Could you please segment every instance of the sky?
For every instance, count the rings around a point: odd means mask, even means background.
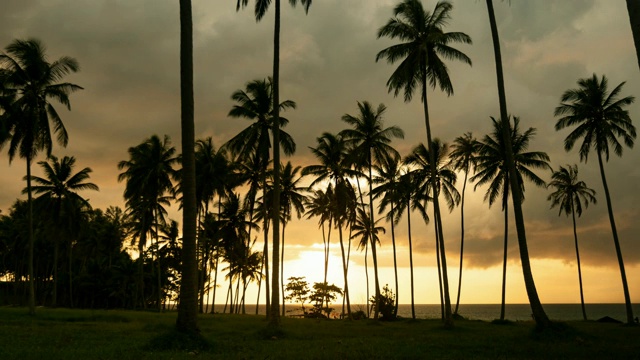
[[[117,163],[128,158],[127,150],[154,134],[170,136],[175,147],[180,150],[179,54],[179,15],[176,0],[2,0],[0,19],[0,47],[4,48],[14,39],[38,38],[46,45],[49,61],[68,55],[77,59],[82,70],[65,78],[85,89],[71,95],[71,111],[56,105],[69,134],[68,147],[53,146],[55,156],[76,156],[78,168],[92,167],[91,178],[101,191],[82,193],[94,207],[123,206],[124,183],[117,182]],[[608,76],[611,88],[626,80],[622,95],[640,96],[640,75],[624,2],[603,0],[495,1],[495,9],[500,34],[509,112],[521,118],[521,129],[536,128],[536,134],[528,150],[547,152],[552,168],[579,163],[580,177],[597,192],[598,203],[590,206],[577,221],[586,302],[624,302],[622,287],[595,153],[583,164],[575,151],[567,153],[562,146],[568,130],[556,132],[554,112],[564,91],[577,87],[576,81],[594,74]],[[323,131],[336,133],[348,126],[340,120],[343,114],[357,114],[357,101],[386,104],[385,125],[402,127],[406,138],[392,142],[403,156],[426,139],[422,109],[418,95],[409,104],[387,92],[386,83],[395,66],[374,59],[377,53],[395,42],[388,39],[377,39],[377,31],[391,16],[396,0],[315,0],[306,16],[302,7],[293,8],[283,1],[281,52],[281,99],[295,100],[298,108],[287,111],[288,131],[297,143],[297,152],[289,159],[295,167],[316,164],[309,150]],[[251,7],[236,13],[236,1],[193,0],[196,138],[212,137],[218,147],[248,125],[248,121],[226,117],[233,104],[230,95],[251,80],[267,78],[272,72],[273,9],[257,24]],[[454,7],[447,31],[463,31],[473,39],[473,45],[455,45],[472,59],[473,65],[447,62],[455,93],[449,97],[436,89],[428,94],[433,135],[448,143],[469,130],[479,138],[492,131],[490,117],[499,115],[492,41],[484,1],[453,1]],[[550,208],[549,190],[527,183],[523,208],[534,277],[542,303],[572,303],[580,301],[571,219]],[[490,206],[482,199],[487,188],[468,186],[465,208],[465,251],[461,303],[500,303],[500,296],[504,216],[499,205]],[[625,148],[621,159],[613,155],[605,165],[632,301],[640,299],[640,225],[639,218],[640,176],[638,149]],[[305,276],[309,282],[322,281],[322,236],[315,219],[301,219],[286,225],[285,276]],[[417,214],[411,215],[416,285],[416,303],[438,303],[434,232],[431,224],[425,225]],[[6,213],[25,185],[22,179],[26,171],[23,159],[8,160],[6,147],[0,153],[0,210]],[[456,297],[460,240],[460,208],[442,217],[452,299]],[[513,219],[509,219],[508,303],[527,303]],[[401,284],[399,294],[400,303],[409,303],[407,217],[395,228]],[[352,303],[365,303],[364,256],[353,247],[349,275]],[[380,239],[380,283],[394,285],[390,229],[387,223],[387,234]],[[343,287],[337,236],[333,234],[329,281]],[[636,125],[640,116],[640,103],[629,106],[630,116]],[[181,215],[175,206],[169,215],[181,222]],[[426,10],[434,9],[435,1],[422,0]],[[549,181],[551,172],[539,171],[537,175]],[[457,188],[462,190],[462,173]]]

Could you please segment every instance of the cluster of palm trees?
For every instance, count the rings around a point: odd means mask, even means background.
[[[493,120],[493,132],[476,142],[469,133],[454,140],[453,151],[433,135],[429,117],[428,88],[438,87],[448,95],[454,94],[445,60],[457,60],[471,65],[471,59],[451,45],[456,43],[471,44],[471,38],[462,32],[444,32],[453,7],[448,1],[439,1],[432,12],[424,10],[421,0],[403,0],[394,9],[393,16],[377,33],[400,42],[380,51],[375,59],[398,65],[387,82],[388,90],[410,102],[419,88],[425,121],[426,145],[419,145],[404,160],[390,145],[392,139],[404,136],[398,127],[383,127],[384,104],[375,108],[367,102],[358,102],[359,115],[342,117],[351,127],[337,134],[323,133],[311,149],[319,163],[302,169],[280,161],[280,147],[287,155],[295,152],[295,142],[282,128],[289,122],[279,114],[296,106],[292,101],[279,102],[280,0],[275,0],[274,62],[272,78],[251,82],[231,96],[237,103],[228,116],[251,119],[252,124],[216,151],[210,138],[195,142],[193,123],[193,82],[191,1],[181,0],[181,44],[182,154],[178,158],[168,139],[154,136],[129,150],[130,159],[119,164],[121,180],[126,180],[127,213],[136,223],[131,236],[138,242],[139,279],[135,288],[137,298],[145,295],[141,268],[148,237],[155,241],[156,260],[160,255],[160,227],[167,225],[165,206],[177,198],[183,209],[183,255],[178,328],[198,329],[193,310],[199,296],[202,309],[211,271],[217,272],[221,255],[228,261],[229,297],[236,312],[242,306],[247,283],[255,279],[260,284],[265,273],[269,323],[278,325],[283,277],[284,235],[287,222],[296,215],[318,216],[320,226],[328,225],[325,242],[325,278],[332,229],[339,230],[347,312],[350,308],[347,278],[351,238],[360,238],[359,245],[373,260],[374,299],[380,299],[377,248],[382,227],[376,219],[374,200],[379,199],[379,211],[391,222],[392,243],[395,249],[394,227],[403,213],[417,210],[427,222],[427,203],[431,203],[439,274],[443,319],[447,326],[453,325],[453,313],[458,311],[459,297],[452,312],[440,195],[450,210],[464,199],[468,174],[479,185],[489,185],[485,198],[491,204],[499,197],[507,219],[508,199],[512,200],[525,283],[535,321],[542,327],[550,323],[539,301],[530,266],[522,206],[525,178],[540,186],[545,183],[532,169],[550,169],[546,153],[526,151],[535,129],[520,132],[518,118],[508,116],[497,29],[492,0],[486,0],[494,44],[501,118]],[[31,164],[41,149],[52,155],[51,127],[61,146],[69,141],[61,119],[49,100],[54,99],[69,108],[69,95],[82,87],[59,80],[80,68],[75,60],[66,56],[52,63],[46,62],[43,45],[36,40],[15,40],[0,57],[0,145],[9,144],[9,159],[17,155],[26,159],[28,204],[30,308],[34,312],[32,187]],[[636,134],[625,106],[634,102],[632,97],[619,98],[623,83],[608,92],[607,79],[595,76],[578,81],[579,88],[565,92],[556,111],[556,129],[575,127],[564,143],[568,152],[581,138],[580,159],[586,161],[591,148],[597,153],[622,280],[629,323],[633,322],[627,282],[604,170],[603,154],[608,161],[610,145],[617,156],[622,154],[623,144],[632,147]],[[550,198],[567,213],[579,212],[577,204],[593,201],[593,194],[585,185],[577,189],[579,196],[564,189],[562,181],[580,184],[573,166],[554,174],[552,184],[557,190]],[[261,221],[265,244],[262,253],[253,251],[252,231],[258,231],[257,221]],[[268,0],[255,0],[256,19],[261,20],[272,2]],[[462,194],[455,189],[456,170],[466,173]],[[158,280],[157,306],[161,305],[161,261],[156,261]],[[300,186],[300,176],[316,176],[308,190]],[[236,190],[243,186],[248,189],[242,200]],[[249,0],[237,0],[238,9],[248,5]],[[307,12],[312,0],[300,0]],[[268,246],[268,231],[273,235],[272,247]],[[273,249],[270,273],[268,249]],[[217,214],[210,213],[210,206],[217,207]],[[460,266],[462,277],[463,257],[461,249]],[[346,248],[343,232],[348,232]],[[94,184],[82,183],[87,190]],[[360,187],[362,179],[369,189]],[[505,220],[505,255],[507,247]]]

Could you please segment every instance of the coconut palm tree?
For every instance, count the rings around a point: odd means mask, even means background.
[[[74,174],[76,158],[66,156],[60,159],[52,155],[48,161],[41,161],[37,163],[42,167],[45,177],[32,176],[30,180],[36,184],[31,189],[34,194],[39,195],[35,200],[51,213],[57,231],[57,235],[54,241],[54,252],[53,281],[54,281],[52,306],[56,307],[57,301],[58,263],[60,242],[59,237],[64,233],[73,236],[77,235],[77,227],[80,211],[91,208],[88,202],[76,192],[86,190],[99,190],[98,186],[90,182],[86,182],[89,178],[92,170],[86,167]],[[69,265],[69,287],[71,292],[72,277],[71,260]],[[71,252],[73,239],[69,239],[69,255]],[[28,189],[24,189],[22,193],[26,193]],[[74,227],[76,231],[72,231]]]
[[[347,158],[349,154],[349,149],[345,140],[341,134],[333,134],[325,132],[317,138],[318,146],[309,148],[320,164],[306,166],[302,171],[302,175],[312,175],[316,177],[309,186],[310,188],[329,180],[329,186],[325,192],[329,199],[329,228],[332,221],[339,232],[339,239],[342,253],[343,271],[345,286],[344,294],[347,304],[347,311],[350,317],[350,302],[348,286],[348,254],[345,255],[342,229],[348,222],[349,208],[351,204],[355,202],[355,192],[347,178],[356,177],[359,173],[347,166]],[[328,248],[326,258],[328,260]]]
[[[564,147],[566,151],[571,151],[578,140],[583,139],[579,151],[581,161],[587,162],[589,153],[592,148],[596,152],[608,210],[611,227],[623,284],[628,323],[632,325],[634,320],[624,264],[613,213],[610,195],[604,170],[603,157],[609,161],[609,146],[612,146],[615,154],[621,157],[623,150],[623,145],[619,142],[620,137],[627,147],[632,148],[636,137],[636,130],[632,123],[629,113],[624,108],[634,102],[634,96],[619,97],[625,82],[621,83],[608,93],[608,79],[603,75],[600,80],[594,73],[592,77],[578,80],[579,88],[567,90],[562,96],[561,103],[555,110],[555,116],[560,116],[555,126],[556,131],[569,127],[575,127],[565,139]]]
[[[373,194],[372,169],[375,164],[380,164],[390,156],[400,156],[390,144],[393,138],[404,138],[404,133],[398,126],[384,127],[383,116],[386,110],[385,104],[379,104],[375,110],[369,102],[358,102],[359,114],[355,116],[346,113],[342,118],[343,121],[352,126],[352,128],[343,130],[341,134],[350,150],[348,160],[349,162],[368,167],[369,198],[369,215],[371,219],[371,227],[375,224],[373,206]],[[370,238],[370,243],[374,267],[375,298],[374,319],[378,318],[378,308],[380,293],[376,247],[374,241]],[[374,233],[372,228],[370,234]]]
[[[308,196],[304,203],[307,219],[314,217],[319,217],[318,224],[322,231],[324,251],[324,278],[326,282],[328,271],[328,263],[330,252],[330,241],[333,218],[331,208],[331,204],[334,199],[333,191],[333,187],[330,183],[326,191],[321,189],[312,190],[312,195]],[[325,231],[325,223],[328,223],[328,229]]]
[[[415,184],[418,186],[414,195],[418,203],[422,202],[425,209],[426,207],[426,201],[433,201],[442,194],[448,206],[450,212],[460,201],[460,195],[455,186],[457,180],[457,176],[448,158],[448,144],[442,142],[436,138],[430,147],[436,152],[433,155],[423,144],[417,145],[405,159],[405,163],[414,169],[414,180],[423,179]],[[435,223],[436,255],[438,271],[442,316],[445,320],[447,315],[445,297],[445,285],[443,275],[445,271],[444,267],[445,261],[440,245],[441,240],[437,220]],[[435,163],[436,191],[432,191],[432,184],[435,183],[431,179],[433,173],[431,163],[433,160]],[[433,216],[439,217],[440,213]]]
[[[397,263],[395,233],[395,219],[398,205],[402,200],[400,194],[398,183],[401,175],[401,165],[400,156],[390,156],[380,165],[375,165],[374,170],[377,175],[373,177],[373,183],[379,185],[371,191],[375,199],[380,198],[379,209],[379,213],[383,213],[390,206],[390,209],[386,216],[387,221],[390,222],[391,230],[394,266],[395,292],[395,299],[394,316],[397,316],[399,300],[398,278]]]
[[[68,141],[68,134],[60,117],[50,100],[53,99],[70,109],[69,95],[83,87],[67,82],[59,82],[68,74],[78,72],[79,63],[73,58],[65,56],[51,63],[47,61],[44,46],[38,39],[27,40],[15,40],[5,48],[6,53],[0,53],[0,80],[4,101],[11,101],[9,113],[5,108],[4,119],[4,140],[10,133],[9,148],[9,160],[12,161],[16,154],[26,160],[27,168],[26,180],[29,209],[29,242],[28,263],[29,285],[29,314],[35,314],[35,299],[33,263],[34,242],[33,233],[33,210],[31,186],[31,163],[43,149],[49,157],[52,150],[52,127],[58,143],[66,148]],[[0,147],[4,145],[5,141],[0,142]]]
[[[241,162],[251,161],[254,167],[261,169],[263,195],[266,188],[267,170],[270,158],[271,141],[269,137],[269,132],[273,132],[273,126],[275,117],[274,100],[274,88],[272,78],[256,80],[246,83],[245,90],[237,90],[232,94],[232,98],[237,104],[233,106],[228,115],[235,118],[243,118],[254,121],[253,123],[227,142],[223,147],[230,149],[232,153],[238,157]],[[292,137],[281,129],[278,134],[279,142],[283,149],[285,155],[292,155],[296,149],[296,145]],[[263,258],[266,264],[268,260],[268,218],[262,214],[265,241],[264,245]],[[287,109],[296,109],[295,101],[285,100],[278,107],[278,113]],[[255,201],[256,191],[249,191],[250,212],[252,215]],[[288,124],[288,119],[279,116],[279,123],[281,128]],[[266,288],[267,296],[267,315],[270,311],[269,288],[268,284]],[[269,282],[268,273],[265,280]],[[268,265],[265,266],[268,272]]]
[[[465,175],[463,185],[460,208],[461,208],[461,237],[460,258],[459,277],[456,304],[454,314],[458,314],[461,290],[463,267],[464,239],[465,230],[464,225],[464,207],[466,187],[469,173],[474,166],[475,168],[477,149],[478,145],[477,141],[473,136],[471,132],[468,132],[454,139],[452,146],[452,150],[449,155],[453,163],[454,170],[463,171]]]
[[[138,295],[144,297],[142,275],[143,254],[148,234],[154,234],[158,242],[158,227],[164,225],[166,212],[163,205],[168,205],[169,199],[173,198],[174,188],[172,181],[176,179],[178,172],[173,168],[178,162],[175,149],[171,144],[170,139],[166,134],[161,141],[157,135],[153,135],[142,143],[128,150],[130,159],[119,162],[118,169],[124,171],[118,175],[118,181],[126,181],[124,196],[130,212],[137,215],[132,217],[138,220],[138,245],[139,259],[138,264],[139,274],[139,284]],[[157,306],[161,308],[161,301],[159,297]],[[184,198],[184,187],[181,187]]]
[[[446,65],[441,58],[461,61],[471,65],[471,60],[462,52],[449,45],[453,43],[471,43],[471,37],[461,32],[444,32],[443,28],[448,22],[453,6],[447,1],[438,1],[432,13],[425,11],[420,0],[405,0],[394,8],[394,17],[378,30],[378,37],[388,37],[402,41],[400,44],[393,45],[379,52],[376,57],[376,62],[384,58],[391,64],[400,61],[399,65],[387,82],[388,90],[396,96],[403,90],[405,103],[411,100],[416,87],[420,86],[421,92],[427,137],[427,143],[430,153],[434,153],[431,148],[432,136],[429,118],[427,95],[427,87],[438,87],[448,95],[453,95],[453,89]],[[443,256],[443,275],[445,286],[445,326],[453,326],[453,319],[451,315],[451,307],[448,288],[448,278],[446,262],[446,256]],[[433,204],[440,241],[440,253],[445,254],[439,203],[436,197]],[[436,178],[435,173],[437,169],[433,166],[431,180],[435,182]],[[431,187],[437,188],[434,182]],[[436,162],[430,161],[434,166]]]
[[[175,327],[180,331],[190,334],[197,334],[199,329],[197,323],[198,301],[198,294],[197,289],[198,277],[196,244],[197,228],[197,211],[195,165],[195,134],[194,111],[193,76],[193,21],[191,0],[179,0],[180,24],[180,71],[182,162],[183,227],[182,280],[181,282],[178,315]]]
[[[280,0],[275,0],[274,42],[273,75],[273,123],[272,127],[274,148],[273,154],[275,187],[275,196],[274,203],[275,209],[279,209],[280,173],[280,141],[279,126],[280,120],[279,107],[274,104],[280,104],[279,99],[280,61],[279,57],[280,53]],[[274,311],[270,313],[270,325],[274,326],[278,326],[280,321],[279,314],[279,294],[278,290],[279,286],[277,276],[278,272],[279,234],[279,223],[278,212],[274,211],[273,214],[273,246],[274,244],[273,273],[277,275],[272,278],[273,284],[272,293],[273,301],[271,306]],[[272,0],[255,0],[255,12],[256,20],[259,21],[264,17]],[[313,0],[300,0],[300,2],[304,7],[306,13],[310,7]],[[237,10],[248,5],[249,0],[237,0]],[[288,0],[293,7],[298,3],[298,0]]]
[[[384,227],[377,225],[383,219],[379,219],[374,222],[367,212],[360,208],[356,208],[357,214],[355,221],[352,225],[352,230],[351,239],[360,239],[358,243],[358,250],[366,248],[372,241],[380,245],[379,233],[385,233],[386,231]],[[379,303],[380,298],[379,294],[376,296],[367,300],[375,304]],[[375,309],[373,313],[377,312]]]
[[[506,272],[508,241],[508,203],[509,195],[516,196],[516,194],[511,186],[510,175],[507,165],[507,146],[502,138],[503,125],[501,121],[491,118],[493,123],[493,132],[485,136],[479,143],[476,167],[476,174],[470,179],[476,183],[474,189],[485,184],[489,185],[484,197],[484,201],[488,200],[490,206],[501,196],[502,209],[505,214],[504,246],[503,259],[502,299],[500,320],[504,320],[505,312],[506,280]],[[541,187],[546,186],[545,182],[530,169],[551,169],[548,163],[549,157],[545,152],[526,152],[530,142],[535,134],[535,128],[530,128],[524,132],[520,132],[518,116],[513,118],[513,126],[509,123],[511,147],[517,171],[516,178],[520,195],[520,203],[524,200],[524,178]]]
[[[576,253],[580,291],[581,304],[584,321],[587,317],[585,308],[582,281],[581,267],[576,226],[576,212],[579,218],[582,213],[582,206],[587,207],[590,202],[596,204],[595,191],[587,186],[585,182],[578,180],[578,170],[577,165],[567,165],[567,169],[561,166],[559,170],[552,173],[552,180],[547,186],[555,189],[555,191],[549,195],[548,200],[552,201],[551,208],[559,206],[559,216],[564,211],[567,216],[571,213],[573,224],[574,240]]]
[[[542,306],[537,291],[531,268],[526,237],[526,231],[521,201],[522,197],[521,191],[517,183],[516,167],[512,147],[509,128],[505,126],[502,130],[502,134],[503,140],[506,146],[506,164],[509,176],[511,182],[510,186],[514,194],[512,200],[515,220],[518,237],[519,250],[525,285],[534,320],[537,328],[542,329],[550,327],[551,323]],[[503,72],[499,36],[492,0],[486,0],[492,37],[496,67],[497,85],[501,120],[505,125],[509,122],[509,118],[506,101],[506,95]]]

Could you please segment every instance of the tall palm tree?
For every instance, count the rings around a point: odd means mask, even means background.
[[[395,299],[394,316],[397,316],[399,300],[399,296],[397,263],[395,233],[395,220],[398,204],[402,201],[400,190],[398,185],[401,174],[401,165],[400,156],[390,156],[380,165],[375,165],[374,168],[377,175],[373,177],[373,183],[378,185],[373,190],[374,199],[380,198],[379,209],[379,213],[384,212],[389,206],[390,209],[386,216],[387,221],[390,222],[391,228],[392,242],[394,265],[395,293]]]
[[[568,165],[567,168],[561,166],[559,170],[552,173],[552,180],[548,185],[556,190],[548,196],[548,200],[552,201],[551,208],[559,206],[559,216],[564,211],[567,216],[571,214],[573,223],[574,241],[575,245],[579,280],[581,304],[583,316],[583,320],[587,320],[586,310],[585,310],[580,259],[576,226],[576,212],[579,218],[582,213],[582,203],[587,208],[589,203],[596,203],[595,191],[587,186],[585,182],[578,180],[578,170],[577,165]]]
[[[358,172],[347,166],[347,158],[349,154],[349,149],[345,140],[341,134],[333,134],[324,132],[317,140],[318,144],[316,148],[310,147],[310,149],[320,164],[307,166],[302,170],[302,175],[312,175],[316,177],[309,186],[310,188],[329,180],[329,186],[325,192],[329,199],[329,229],[332,221],[338,230],[342,256],[344,281],[345,281],[344,295],[347,303],[347,312],[350,317],[350,302],[348,286],[348,254],[345,255],[342,229],[348,223],[348,209],[355,200],[355,192],[347,178],[357,176]],[[328,248],[325,257],[328,262]]]
[[[369,102],[358,102],[359,114],[355,116],[348,114],[343,115],[342,120],[354,128],[344,130],[340,133],[351,148],[349,158],[350,162],[368,167],[369,199],[369,215],[372,227],[375,223],[374,217],[372,171],[374,164],[380,164],[390,156],[399,156],[398,152],[390,145],[392,138],[404,138],[404,133],[398,126],[384,127],[383,116],[386,111],[384,104],[379,104],[375,110]],[[377,253],[375,243],[371,237],[370,242],[374,267],[375,297],[374,319],[378,319],[380,290],[378,274]],[[373,234],[373,230],[368,234]]]
[[[465,228],[464,227],[464,207],[466,187],[469,173],[473,167],[475,167],[478,143],[470,131],[465,134],[454,139],[452,146],[453,149],[449,155],[453,162],[454,169],[458,171],[463,171],[465,175],[463,185],[460,208],[461,208],[461,235],[460,258],[459,277],[456,304],[454,314],[458,314],[460,300],[462,279],[463,267],[464,241]]]
[[[631,96],[620,98],[620,93],[625,82],[620,83],[609,94],[608,89],[608,80],[604,74],[600,80],[594,73],[592,77],[578,80],[579,88],[567,90],[562,96],[561,103],[555,110],[555,116],[561,116],[555,126],[556,131],[568,127],[575,127],[565,139],[565,150],[570,151],[578,140],[583,139],[579,150],[580,160],[586,163],[591,149],[596,151],[602,180],[613,237],[623,285],[628,323],[632,325],[634,320],[624,264],[615,223],[609,191],[604,170],[603,155],[609,161],[609,146],[611,145],[615,154],[621,156],[623,151],[623,147],[619,140],[620,137],[627,147],[632,148],[636,137],[636,130],[625,107],[633,103],[635,99]]]
[[[507,169],[510,175],[511,188],[514,193],[512,200],[515,220],[518,237],[519,250],[525,285],[534,320],[538,329],[542,329],[547,328],[552,324],[545,312],[538,295],[531,268],[526,237],[526,231],[521,201],[522,197],[517,182],[516,170],[509,129],[505,126],[502,130],[502,135],[506,150],[506,161]],[[506,101],[506,95],[502,65],[502,61],[499,36],[497,26],[492,0],[486,0],[492,37],[496,67],[497,84],[499,101],[500,115],[501,120],[505,125],[509,122],[509,118]]]
[[[169,137],[165,135],[162,141],[157,135],[153,135],[142,143],[128,150],[130,159],[119,162],[118,169],[124,171],[118,175],[118,181],[126,181],[124,195],[129,211],[135,214],[134,218],[138,220],[138,247],[139,257],[138,264],[139,274],[138,295],[143,296],[142,266],[147,237],[150,234],[154,234],[158,242],[158,228],[164,224],[166,211],[162,205],[168,205],[168,200],[173,197],[174,191],[172,179],[176,179],[178,172],[173,168],[178,162],[175,149],[171,144]],[[162,306],[159,297],[157,306]],[[182,186],[183,195],[184,197],[184,187]]]
[[[280,0],[275,0],[274,42],[273,75],[273,120],[273,141],[274,145],[273,154],[275,189],[274,208],[279,210],[280,172],[280,143],[279,124],[280,122],[279,107],[274,104],[279,104],[280,58]],[[270,325],[274,326],[278,326],[280,321],[279,312],[279,294],[278,290],[279,286],[277,275],[278,274],[279,232],[279,224],[278,211],[273,211],[273,246],[274,244],[273,272],[276,276],[273,276],[272,299],[273,300],[271,306],[274,311],[270,312]],[[255,12],[256,20],[260,21],[266,13],[272,0],[255,0]],[[313,0],[299,0],[307,13],[310,6]],[[249,0],[237,0],[237,10],[248,5]],[[293,7],[298,3],[298,0],[288,0]]]
[[[183,224],[182,280],[180,287],[179,309],[176,324],[178,330],[186,333],[195,334],[199,331],[197,323],[198,301],[197,285],[198,277],[196,245],[197,221],[197,208],[195,170],[195,134],[194,111],[193,76],[193,21],[191,0],[179,0],[180,24],[180,77],[181,111],[182,166]]]
[[[455,186],[457,180],[457,176],[451,165],[447,157],[448,153],[448,144],[442,142],[437,138],[433,140],[431,147],[435,152],[433,155],[423,144],[417,145],[405,159],[405,163],[414,168],[414,180],[419,180],[416,184],[418,187],[414,195],[417,203],[422,202],[425,209],[426,207],[426,202],[434,200],[442,195],[447,203],[450,212],[460,201],[460,195]],[[446,319],[447,313],[445,300],[444,277],[443,279],[445,259],[440,247],[441,239],[437,220],[435,223],[435,234],[436,254],[441,302],[442,318]],[[432,172],[431,161],[435,162],[435,173]],[[436,186],[434,192],[432,185],[435,182]],[[435,174],[435,181],[430,178]],[[440,217],[439,213],[433,216]]]
[[[490,135],[486,135],[479,143],[476,167],[476,174],[470,179],[477,182],[474,189],[485,184],[489,184],[483,200],[488,200],[490,207],[500,195],[501,197],[502,209],[505,214],[502,291],[501,311],[500,320],[504,320],[505,312],[506,280],[507,253],[508,247],[508,205],[509,195],[517,196],[510,180],[511,173],[507,169],[507,146],[502,138],[503,125],[501,121],[491,118],[493,123],[493,131]],[[519,117],[514,117],[513,127],[510,123],[506,125],[510,130],[510,141],[516,167],[516,181],[521,203],[524,199],[524,179],[526,178],[538,186],[545,186],[545,182],[530,169],[551,169],[548,163],[549,157],[545,152],[526,152],[530,142],[535,134],[535,128],[530,128],[523,133],[519,131]]]
[[[453,5],[446,1],[438,1],[432,13],[425,11],[420,0],[405,0],[394,8],[394,17],[378,30],[378,37],[389,37],[403,42],[389,47],[377,53],[376,62],[385,57],[389,63],[401,62],[387,82],[388,91],[393,91],[396,97],[403,90],[405,102],[410,101],[417,86],[421,86],[421,99],[423,107],[427,137],[427,145],[431,154],[432,135],[429,118],[427,95],[427,87],[434,87],[438,86],[448,95],[453,95],[453,89],[447,68],[441,57],[453,60],[458,60],[471,65],[471,60],[462,52],[450,46],[451,43],[471,43],[471,37],[461,32],[444,32],[443,28],[448,22]],[[443,256],[443,275],[445,286],[445,326],[453,326],[448,286],[448,278],[446,262],[446,256]],[[445,254],[439,203],[436,197],[433,204],[436,223],[439,234],[441,253]],[[436,187],[435,181],[436,177],[432,175],[432,188]],[[437,170],[433,166],[431,170],[434,175]],[[435,166],[434,161],[430,162]]]
[[[352,225],[352,230],[351,239],[360,239],[358,243],[358,249],[360,250],[370,245],[372,241],[380,245],[379,233],[385,233],[386,231],[384,227],[377,225],[382,219],[375,221],[370,217],[368,213],[361,208],[357,208],[357,215],[355,221]],[[379,294],[371,299],[367,299],[368,301],[372,301],[376,309],[378,308],[377,303],[381,302]]]
[[[330,250],[330,240],[333,217],[332,214],[331,207],[333,199],[333,187],[330,183],[326,191],[321,189],[311,190],[312,195],[308,196],[304,203],[307,219],[314,217],[319,217],[318,224],[321,229],[322,229],[324,261],[324,283],[327,283],[328,265]],[[328,229],[325,231],[325,223],[328,223]]]
[[[91,208],[88,202],[76,192],[84,190],[99,190],[98,186],[90,182],[86,182],[89,178],[92,170],[86,167],[74,174],[76,158],[66,156],[60,159],[52,155],[48,161],[42,161],[38,162],[44,171],[45,177],[32,176],[31,180],[37,185],[32,186],[32,192],[39,195],[36,201],[41,203],[52,214],[57,233],[54,243],[54,254],[53,279],[54,283],[52,304],[55,308],[57,302],[58,262],[60,245],[59,238],[63,233],[73,236],[71,229],[77,228],[79,213],[83,208]],[[71,268],[70,261],[69,274],[69,284],[72,285]],[[71,253],[73,239],[69,239],[69,253]],[[27,188],[23,192],[27,192]]]
[[[270,160],[271,141],[269,137],[269,131],[273,133],[275,117],[274,100],[274,88],[272,78],[256,80],[246,83],[245,90],[237,90],[232,95],[232,100],[238,103],[229,111],[229,116],[236,118],[243,118],[254,121],[253,123],[227,142],[223,147],[228,148],[243,162],[250,161],[261,170],[263,197],[266,187],[267,171]],[[287,133],[280,130],[278,140],[286,155],[292,155],[296,149],[296,145],[292,137]],[[265,241],[264,245],[263,258],[268,273],[268,233],[269,227],[267,223],[268,219],[263,212],[262,217],[265,222],[263,226]],[[296,109],[296,102],[289,100],[284,100],[277,108],[279,114],[280,110]],[[249,193],[250,214],[253,214],[253,206],[257,193],[253,187]],[[279,117],[280,128],[285,127],[289,121],[283,117]],[[269,284],[266,288],[267,296],[267,314],[269,314]],[[269,273],[265,280],[269,283]]]
[[[60,82],[65,76],[79,70],[79,63],[73,58],[65,56],[51,63],[47,61],[44,46],[38,39],[15,40],[5,48],[6,53],[0,53],[0,80],[3,90],[3,97],[13,101],[10,105],[11,110],[4,120],[4,135],[10,134],[9,147],[9,160],[12,161],[16,154],[25,159],[27,166],[26,178],[29,209],[29,242],[28,263],[29,285],[29,314],[35,314],[35,297],[33,263],[34,242],[33,231],[33,210],[31,184],[31,164],[39,152],[44,150],[49,157],[52,150],[52,127],[58,143],[66,147],[68,140],[68,134],[60,117],[50,100],[53,99],[70,109],[69,95],[83,87],[67,82]],[[4,145],[5,141],[0,141],[0,148]]]

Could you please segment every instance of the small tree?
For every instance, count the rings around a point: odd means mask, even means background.
[[[283,299],[300,303],[303,314],[306,316],[307,312],[304,306],[304,304],[309,297],[310,290],[307,282],[304,277],[290,277],[287,284],[285,289],[288,295]]]
[[[342,289],[333,284],[330,285],[326,282],[320,283],[316,282],[313,286],[313,293],[309,297],[310,302],[314,303],[312,311],[311,316],[316,317],[328,317],[333,310],[330,306],[330,303],[336,300],[338,295],[342,295]],[[326,315],[321,314],[324,311]]]
[[[378,304],[376,304],[376,300],[375,296],[371,297],[370,302],[373,308],[377,305],[378,309],[382,316],[381,316],[380,320],[389,321],[396,319],[395,308],[395,295],[391,289],[390,290],[387,283],[384,287],[378,297]]]

